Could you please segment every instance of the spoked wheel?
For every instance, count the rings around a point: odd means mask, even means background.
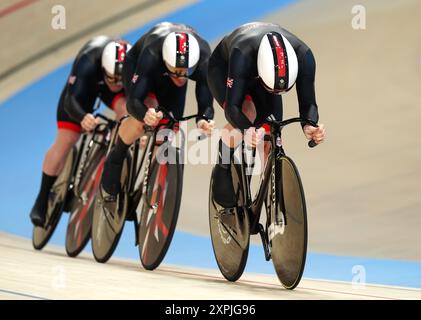
[[[175,230],[179,212],[182,194],[183,172],[183,165],[179,163],[179,150],[171,147],[170,152],[176,152],[176,163],[160,163],[155,159],[151,165],[147,182],[147,188],[145,193],[140,200],[138,208],[140,214],[138,234],[139,252],[142,265],[145,269],[150,270],[157,268],[164,258],[172,239]]]
[[[67,254],[71,257],[76,257],[84,248],[90,239],[95,196],[99,187],[106,157],[105,157],[104,152],[99,152],[87,169],[87,179],[84,181],[80,191],[80,197],[74,197],[72,203],[68,222],[65,245]]]
[[[92,240],[92,248],[94,257],[97,262],[104,263],[108,261],[115,249],[122,233],[126,217],[128,204],[128,196],[126,191],[127,187],[128,173],[130,166],[130,156],[128,155],[124,161],[121,176],[121,191],[117,197],[116,203],[113,206],[105,205],[101,187],[100,186],[94,200],[94,211],[91,230]]]
[[[293,162],[290,158],[284,156],[278,160],[272,171],[268,192],[267,205],[266,209],[268,213],[268,235],[272,258],[273,263],[278,277],[283,286],[288,289],[294,289],[300,282],[303,272],[305,264],[307,248],[307,223],[306,206],[303,188],[298,170]],[[277,190],[277,194],[273,193],[272,190]],[[276,188],[273,187],[275,182]]]
[[[77,151],[75,147],[73,147],[67,158],[64,166],[61,172],[50,191],[48,203],[48,209],[46,219],[46,225],[43,227],[34,226],[33,231],[32,241],[34,249],[40,250],[45,246],[51,237],[60,219],[66,200],[70,182],[74,162],[76,158]]]
[[[210,232],[214,254],[219,268],[224,277],[230,281],[235,281],[239,279],[243,272],[247,261],[249,247],[250,229],[248,214],[244,212],[243,207],[239,206],[235,209],[233,213],[226,213],[224,209],[215,202],[212,191],[212,187],[213,179],[211,179],[209,201],[209,214]],[[244,204],[244,194],[241,182],[241,167],[235,164],[231,164],[231,171],[233,179],[234,189],[237,195],[238,204]]]

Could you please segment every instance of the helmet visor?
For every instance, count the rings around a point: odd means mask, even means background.
[[[274,89],[267,86],[261,78],[260,77],[260,81],[264,88],[269,92],[273,94],[280,95],[286,91],[287,90],[279,89]]]
[[[104,76],[108,82],[114,85],[122,85],[122,76],[120,75],[113,75],[109,74],[104,68]]]
[[[195,68],[196,67],[190,68],[180,68],[170,66],[168,63],[165,63],[166,67],[168,70],[169,75],[174,77],[181,78],[186,78],[188,77],[194,72]]]

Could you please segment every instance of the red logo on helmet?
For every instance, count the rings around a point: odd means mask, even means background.
[[[273,35],[273,39],[275,46],[275,50],[277,58],[278,74],[279,77],[285,77],[286,74],[285,57],[284,51],[282,46],[278,39],[275,35]]]
[[[126,53],[125,46],[120,44],[118,50],[118,62],[123,62],[125,58]]]
[[[182,54],[186,54],[187,46],[187,41],[186,43],[187,37],[188,36],[184,33],[180,33],[178,34],[179,46],[179,53]]]

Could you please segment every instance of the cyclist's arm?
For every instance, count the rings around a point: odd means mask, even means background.
[[[210,47],[206,44],[201,52],[201,58],[199,62],[199,65],[196,70],[192,76],[192,80],[196,81],[195,93],[198,106],[198,114],[204,116],[209,119],[213,119],[214,115],[213,101],[213,97],[211,93],[208,85],[207,78],[208,60],[210,55]]]
[[[251,65],[249,58],[244,57],[239,50],[234,50],[230,57],[226,91],[225,106],[224,105],[225,117],[232,126],[241,130],[245,130],[252,126],[252,122],[242,113],[242,106],[244,98],[246,94],[247,82],[248,76],[246,72],[249,72]]]
[[[85,109],[82,107],[83,101],[95,101],[95,97],[89,97],[94,94],[96,89],[95,76],[96,68],[86,57],[82,57],[74,67],[72,73],[69,78],[68,89],[68,97],[67,95],[68,102],[64,106],[65,111],[69,114],[69,116],[80,123],[87,113],[85,110],[86,109],[92,109],[93,104],[90,106],[84,105]]]
[[[308,119],[313,121],[317,123],[319,119],[318,110],[315,95],[315,79],[316,65],[314,57],[310,49],[308,49],[304,56],[299,60],[299,71],[297,76],[296,85],[297,94],[298,98],[299,106],[300,117],[304,119]]]
[[[127,100],[127,110],[129,114],[139,121],[143,121],[145,115],[147,111],[147,107],[144,103],[151,86],[151,75],[153,74],[153,70],[156,69],[158,64],[155,57],[149,52],[144,52],[140,57],[137,63],[136,71],[132,78],[132,85],[128,93]],[[158,70],[154,72],[159,72]]]

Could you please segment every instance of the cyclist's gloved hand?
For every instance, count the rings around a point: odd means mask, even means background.
[[[93,130],[99,122],[99,119],[95,118],[91,113],[87,113],[84,117],[82,121],[81,120],[81,125],[84,130],[89,132]]]
[[[215,123],[214,120],[208,120],[202,119],[197,122],[197,128],[201,130],[203,134],[205,134],[209,137],[212,133],[215,127]]]
[[[316,144],[320,144],[321,143],[325,140],[326,132],[326,131],[323,124],[319,124],[319,127],[314,127],[309,125],[305,125],[303,129],[305,135],[308,140],[314,140]]]
[[[255,127],[251,127],[245,131],[244,139],[246,144],[253,147],[254,148],[262,141],[263,141],[265,133],[265,129],[261,127],[262,128],[256,129]]]
[[[146,124],[147,125],[153,127],[157,126],[159,122],[163,117],[163,113],[159,111],[160,112],[156,112],[155,108],[149,108],[145,115],[144,120],[144,121]]]

